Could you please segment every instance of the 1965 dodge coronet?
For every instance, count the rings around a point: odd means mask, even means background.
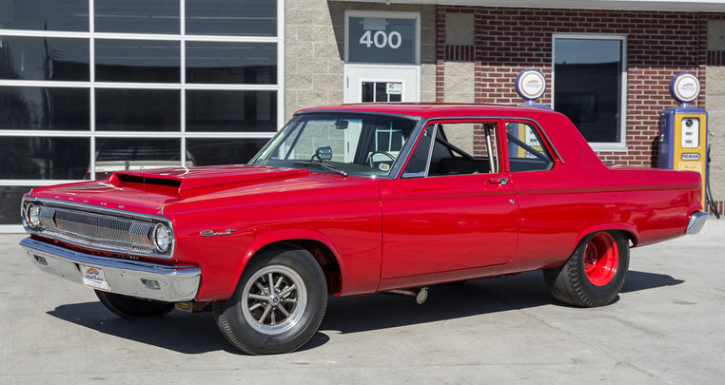
[[[193,312],[211,308],[222,333],[234,347],[252,354],[289,353],[306,343],[316,332],[324,317],[328,295],[344,296],[393,291],[416,295],[422,303],[428,285],[536,270],[541,270],[553,296],[564,303],[586,307],[608,305],[618,295],[627,274],[630,247],[645,245],[699,231],[707,215],[702,208],[699,174],[666,170],[605,167],[565,115],[533,108],[466,105],[332,105],[300,111],[248,165],[164,169],[144,172],[116,172],[107,180],[37,188],[26,195],[21,206],[24,225],[30,236],[20,243],[39,269],[94,288],[100,301],[115,314],[128,318],[161,316],[175,307]]]

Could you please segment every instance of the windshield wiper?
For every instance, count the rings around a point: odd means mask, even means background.
[[[295,162],[294,165],[307,166],[316,166],[332,172],[341,176],[346,177],[348,176],[348,173],[342,170],[340,170],[326,164],[316,161],[309,161],[305,162]]]

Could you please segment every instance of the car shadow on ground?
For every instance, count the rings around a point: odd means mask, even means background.
[[[323,345],[329,340],[326,331],[336,331],[343,334],[354,333],[454,319],[550,305],[560,305],[550,295],[540,272],[530,272],[513,276],[474,280],[462,283],[431,286],[427,301],[419,306],[412,298],[387,294],[378,294],[339,298],[330,297],[326,316],[317,334],[301,350],[314,349]],[[211,313],[186,314],[175,310],[163,318],[134,320],[121,319],[111,313],[98,302],[90,302],[59,306],[48,315],[106,334],[187,354],[197,354],[215,351],[237,352],[225,340],[218,330]],[[680,284],[684,281],[665,275],[634,271],[630,271],[621,293],[627,293]]]

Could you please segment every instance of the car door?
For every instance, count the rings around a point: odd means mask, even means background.
[[[499,139],[501,123],[497,120],[448,120],[430,123],[425,127],[400,176],[393,180],[380,180],[383,229],[382,242],[382,279],[388,279],[462,270],[507,263],[515,253],[518,234],[518,206],[515,189],[508,173],[502,171]]]

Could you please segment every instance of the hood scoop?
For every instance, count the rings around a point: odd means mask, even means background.
[[[141,188],[145,190],[151,189],[181,194],[189,191],[220,186],[296,176],[306,175],[310,172],[305,169],[297,169],[244,165],[236,165],[232,166],[217,166],[185,168],[153,170],[142,172],[125,171],[113,173],[108,182],[115,187],[128,187]]]

